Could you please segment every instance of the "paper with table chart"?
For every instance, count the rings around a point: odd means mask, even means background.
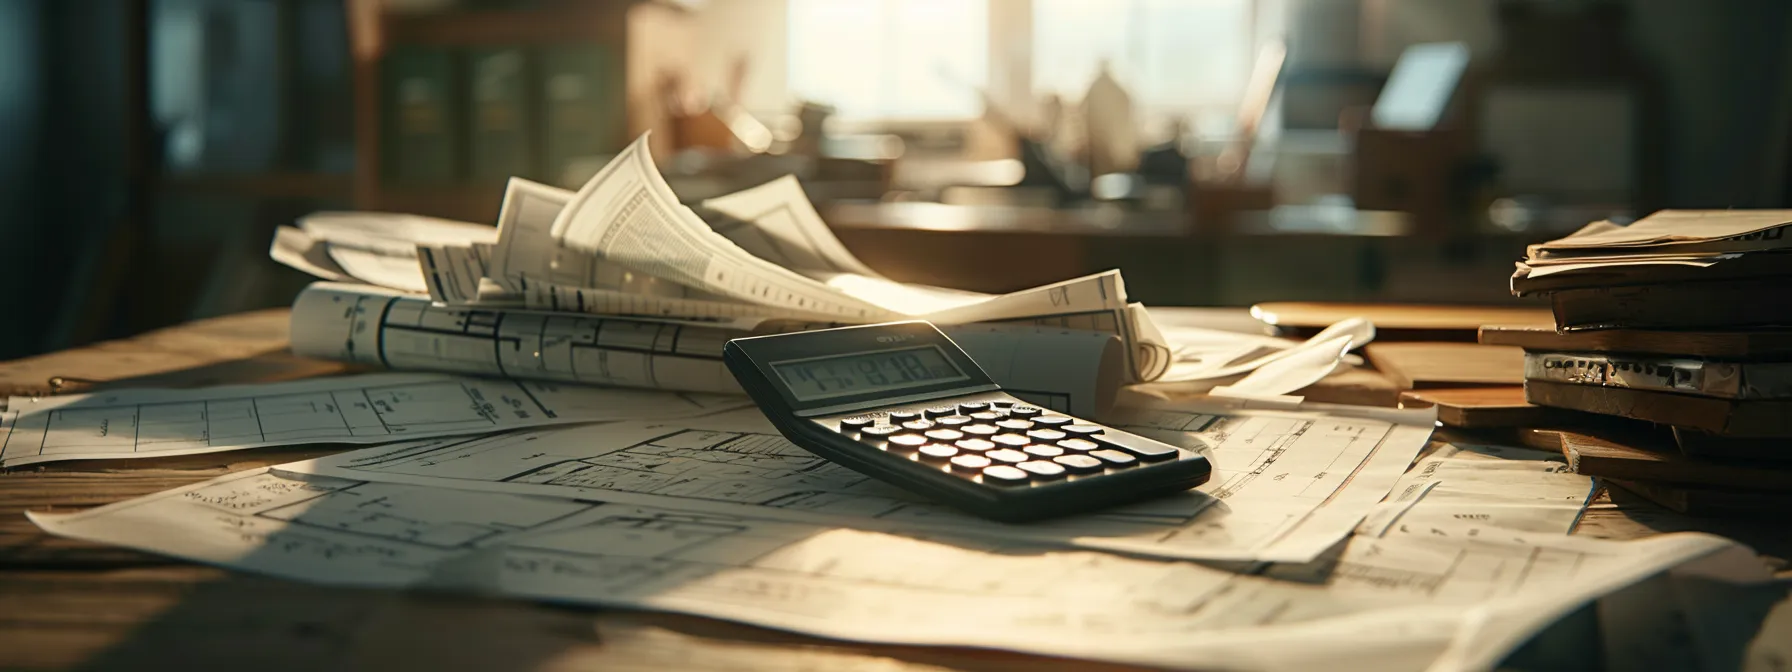
[[[303,291],[293,304],[291,348],[299,355],[402,370],[436,371],[667,390],[740,394],[740,388],[720,359],[728,339],[805,329],[816,325],[778,321],[700,322],[438,306],[421,297],[361,286],[317,283]],[[942,327],[995,381],[1016,396],[1039,405],[1085,417],[1102,418],[1112,406],[1125,375],[1124,350],[1116,336],[1096,331],[1010,325],[973,324]]]
[[[1438,448],[1420,459],[1396,485],[1388,498],[1357,527],[1358,533],[1378,535],[1397,525],[1443,525],[1466,523],[1530,532],[1567,534],[1573,530],[1598,489],[1595,480],[1572,472],[1559,453],[1524,448],[1451,442],[1436,444]]]
[[[1431,427],[1297,414],[1265,414],[1224,417],[1163,411],[1121,418],[1120,426],[1177,444],[1207,450],[1216,465],[1213,479],[1199,490],[1088,515],[1016,526],[993,523],[961,514],[817,457],[785,440],[755,408],[707,417],[656,423],[623,423],[462,439],[415,442],[351,452],[282,468],[346,478],[526,494],[596,498],[619,503],[670,507],[887,530],[1010,538],[1156,556],[1193,559],[1307,561],[1341,540],[1385,495],[1429,437]]]
[[[214,452],[262,446],[310,443],[377,443],[423,437],[479,434],[546,425],[654,417],[667,418],[697,415],[747,404],[740,397],[622,390],[424,374],[375,374],[278,383],[181,390],[137,389],[42,398],[12,397],[0,419],[0,468],[56,460],[136,458]]]
[[[289,474],[265,468],[74,514],[27,514],[47,532],[298,580],[357,586],[426,586],[544,600],[689,613],[828,637],[882,643],[972,646],[1161,666],[1212,669],[1480,669],[1490,667],[1528,635],[1579,604],[1647,575],[1695,561],[1707,564],[1747,550],[1716,537],[1681,534],[1631,542],[1520,533],[1472,526],[1393,531],[1383,538],[1358,537],[1309,564],[1273,566],[1257,573],[1080,551],[1058,551],[988,539],[946,542],[714,513]]]
[[[881,277],[851,253],[838,239],[817,212],[795,176],[787,175],[762,185],[704,201],[702,206],[738,221],[715,227],[716,231],[753,255],[793,270],[811,272],[854,274],[871,277]]]

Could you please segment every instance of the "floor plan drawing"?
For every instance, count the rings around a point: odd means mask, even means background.
[[[380,483],[261,469],[73,514],[31,514],[46,531],[255,572],[334,585],[417,586],[567,603],[680,612],[848,640],[900,644],[990,647],[1159,666],[1199,668],[1263,666],[1268,655],[1287,669],[1333,665],[1376,670],[1390,660],[1430,660],[1456,645],[1461,635],[1542,627],[1561,608],[1690,559],[1740,547],[1716,537],[1682,534],[1629,543],[1465,526],[1396,530],[1383,537],[1353,537],[1313,563],[1275,565],[1263,572],[1051,548],[996,538],[932,540],[821,525],[617,503]],[[1481,616],[1518,619],[1493,630],[1462,629]]]
[[[992,524],[932,503],[813,455],[781,437],[754,408],[736,412],[666,423],[626,423],[387,446],[334,456],[288,467],[333,476],[496,491],[594,498],[623,503],[680,508],[888,530],[1000,536],[1169,557],[1246,560],[1309,560],[1345,536],[1383,496],[1424,442],[1428,428],[1399,426],[1377,421],[1280,415],[1208,416],[1163,413],[1136,420],[1165,440],[1209,450],[1217,465],[1212,481],[1196,491],[1093,514],[1016,526]]]
[[[726,397],[560,386],[554,384],[430,375],[379,374],[204,390],[136,390],[36,399],[14,398],[0,417],[0,467],[60,459],[112,458],[195,453],[259,446],[315,442],[375,443],[431,436],[481,434],[519,428],[628,417],[694,415],[741,404],[740,400]]]

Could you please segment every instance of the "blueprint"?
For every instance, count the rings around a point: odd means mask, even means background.
[[[0,468],[56,460],[134,458],[211,452],[263,446],[309,443],[378,443],[422,437],[482,434],[527,427],[632,418],[689,416],[746,405],[741,397],[647,392],[423,374],[376,374],[279,383],[184,390],[140,389],[40,398],[13,397],[0,417]]]
[[[292,319],[292,349],[299,355],[402,370],[433,371],[678,391],[740,394],[740,388],[721,360],[723,345],[730,339],[823,326],[809,323],[766,320],[703,321],[674,320],[435,305],[422,297],[364,286],[317,283],[305,289],[295,301]],[[1113,332],[1057,326],[969,324],[941,327],[996,381],[1017,398],[1082,417],[1101,418],[1112,407],[1125,373],[1125,349]]]
[[[1208,453],[1217,465],[1212,480],[1198,490],[1090,515],[1016,526],[992,523],[947,509],[818,457],[784,439],[756,409],[667,422],[636,422],[408,443],[356,451],[283,467],[290,470],[347,478],[514,493],[571,497],[914,533],[940,533],[1021,540],[1173,558],[1308,561],[1344,538],[1390,489],[1430,435],[1430,427],[1294,414],[1218,416],[1163,412],[1133,418],[1138,432]]]
[[[573,603],[681,612],[834,638],[883,643],[970,646],[1182,668],[1267,669],[1479,669],[1489,667],[1530,633],[1592,598],[1668,567],[1753,556],[1731,542],[1703,535],[1670,535],[1631,543],[1465,527],[1392,531],[1381,538],[1357,537],[1310,563],[1237,571],[1191,563],[1152,561],[1084,551],[1057,551],[995,539],[952,542],[689,510],[293,475],[265,468],[74,514],[30,514],[48,532],[298,580],[354,586],[419,586]],[[1757,564],[1752,575],[1732,567],[1733,579],[1765,574]]]

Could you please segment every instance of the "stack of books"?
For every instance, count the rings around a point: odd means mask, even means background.
[[[1737,493],[1757,492],[1777,500],[1792,496],[1792,478],[1737,478],[1738,473],[1792,472],[1792,235],[1792,211],[1662,211],[1627,226],[1598,222],[1562,239],[1530,247],[1511,281],[1514,294],[1548,298],[1556,327],[1484,327],[1480,342],[1523,347],[1526,402],[1630,419],[1672,429],[1672,441],[1654,441],[1647,432],[1625,431],[1615,442],[1595,431],[1561,443],[1572,464],[1589,449],[1601,456],[1582,467],[1679,510],[1699,509],[1691,502],[1724,500],[1723,514],[1751,510],[1734,504]]]

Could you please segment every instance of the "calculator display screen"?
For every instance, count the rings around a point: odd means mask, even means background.
[[[936,346],[929,345],[902,349],[778,362],[770,364],[798,402],[843,396],[885,392],[969,379],[967,375],[953,364]]]

